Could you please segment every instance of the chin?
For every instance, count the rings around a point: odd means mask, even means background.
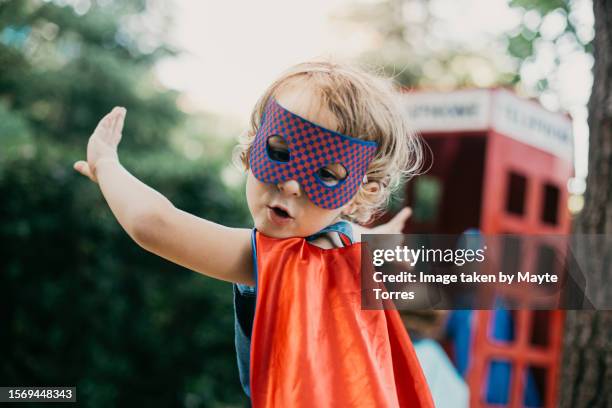
[[[292,236],[290,231],[280,228],[270,224],[266,219],[265,221],[261,222],[255,222],[255,228],[261,233],[269,237],[276,238],[287,238]]]
[[[258,227],[258,231],[269,237],[282,239],[287,238],[299,237],[299,235],[294,232],[287,230],[280,229],[276,227],[266,225],[259,229]]]

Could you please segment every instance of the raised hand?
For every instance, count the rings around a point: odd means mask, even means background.
[[[378,226],[372,229],[370,233],[381,234],[401,234],[404,228],[405,224],[408,219],[412,214],[412,211],[410,207],[405,207],[395,215],[391,220],[384,224]]]
[[[102,118],[89,139],[87,147],[87,161],[77,161],[74,165],[74,169],[94,182],[98,182],[96,174],[97,165],[103,161],[110,160],[118,160],[117,148],[121,139],[123,126],[126,113],[126,109],[122,107],[115,107],[112,111]]]

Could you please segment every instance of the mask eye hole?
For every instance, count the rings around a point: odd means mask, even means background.
[[[337,163],[328,165],[317,170],[316,174],[320,181],[325,185],[331,187],[338,185],[342,181],[347,178],[347,172],[345,168],[340,164]]]
[[[290,152],[287,144],[285,140],[279,135],[273,135],[267,138],[266,150],[269,157],[273,160],[281,162],[290,162]]]

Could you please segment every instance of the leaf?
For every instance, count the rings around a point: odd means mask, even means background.
[[[523,60],[533,55],[533,41],[528,39],[521,33],[508,39],[508,50],[513,56]]]

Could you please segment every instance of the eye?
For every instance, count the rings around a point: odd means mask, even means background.
[[[290,154],[289,149],[285,140],[281,136],[277,135],[272,135],[267,140],[267,144],[266,148],[268,156],[273,160],[281,162],[290,162]]]
[[[331,187],[336,185],[346,178],[346,171],[342,165],[338,164],[333,164],[319,169],[316,173],[320,180],[326,185]]]

